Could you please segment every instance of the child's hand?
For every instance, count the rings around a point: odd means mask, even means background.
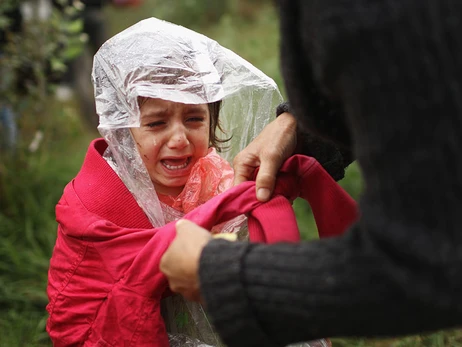
[[[161,259],[160,266],[160,270],[164,273],[168,280],[170,289],[175,292],[179,293],[187,299],[191,301],[201,301],[198,270],[199,270],[199,261],[202,250],[212,237],[208,231],[187,220],[179,220],[176,224],[176,228],[177,234],[174,240]]]

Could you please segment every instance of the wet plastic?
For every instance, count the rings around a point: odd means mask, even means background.
[[[186,28],[153,18],[142,21],[116,35],[103,44],[95,56],[92,77],[95,89],[96,110],[100,118],[99,131],[110,145],[105,157],[141,206],[154,226],[159,227],[176,218],[176,212],[160,203],[152,183],[141,158],[136,148],[129,129],[140,125],[140,116],[138,97],[159,98],[176,102],[195,104],[211,103],[222,99],[220,122],[226,133],[217,131],[217,135],[223,140],[232,136],[228,151],[220,155],[230,163],[235,155],[256,137],[264,127],[274,116],[276,106],[283,100],[274,81],[252,65],[231,51],[221,46],[217,42]]]

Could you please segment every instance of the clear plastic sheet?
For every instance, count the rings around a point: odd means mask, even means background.
[[[108,40],[95,55],[92,74],[97,112],[100,118],[99,131],[109,145],[104,157],[124,183],[148,217],[155,228],[182,217],[184,213],[168,206],[160,201],[130,132],[130,128],[140,127],[139,97],[156,98],[188,104],[202,104],[222,101],[219,120],[225,132],[216,131],[217,136],[222,139],[232,138],[227,144],[229,151],[219,154],[231,164],[233,157],[256,137],[275,115],[276,106],[283,100],[274,81],[252,65],[231,51],[221,46],[217,42],[186,28],[153,18],[137,23]],[[162,300],[164,317],[172,346],[222,346],[200,304],[188,302],[178,295]],[[214,227],[214,232],[236,232],[240,238],[245,237],[245,216]],[[224,189],[232,183],[229,179],[222,187],[216,186],[217,190]]]
[[[214,331],[212,326],[206,314],[201,305],[185,300],[181,295],[174,295],[163,299],[161,303],[162,313],[167,330],[169,332],[170,346],[175,347],[183,346],[183,342],[185,337],[189,338],[187,345],[193,347],[201,346],[203,345],[217,347],[225,347],[218,335]]]
[[[188,336],[183,334],[168,334],[169,339],[169,343],[171,347],[180,347],[178,346],[187,347],[214,347],[212,346],[204,343],[197,339]]]
[[[153,225],[158,227],[167,223],[166,217],[176,214],[160,203],[145,167],[132,139],[129,128],[140,126],[140,114],[137,97],[159,98],[176,102],[198,104],[210,103],[221,100],[220,121],[226,133],[216,132],[221,139],[232,137],[229,143],[229,151],[220,154],[229,161],[253,139],[274,116],[276,106],[283,100],[274,81],[252,65],[231,51],[221,46],[217,42],[186,28],[153,18],[141,21],[108,40],[95,55],[92,76],[95,89],[96,110],[100,118],[99,131],[109,144],[106,158],[146,213]]]

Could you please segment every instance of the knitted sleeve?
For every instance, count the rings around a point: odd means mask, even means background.
[[[341,143],[353,143],[357,160],[365,183],[360,205],[361,218],[344,236],[294,245],[266,245],[212,241],[202,252],[200,267],[201,290],[208,310],[218,331],[228,346],[284,346],[291,342],[337,336],[382,336],[413,333],[462,325],[462,305],[460,300],[462,264],[462,223],[460,217],[462,206],[462,117],[462,65],[459,60],[462,55],[462,19],[462,2],[449,0],[326,0],[322,1],[280,0],[283,71],[290,102],[296,117],[310,129],[314,128]]]
[[[204,250],[200,263],[201,286],[208,311],[217,330],[227,346],[285,346],[290,343],[313,340],[318,338],[340,336],[387,336],[393,334],[407,334],[453,326],[460,323],[459,314],[449,309],[444,310],[434,305],[436,298],[428,303],[422,302],[419,296],[408,296],[412,291],[412,277],[409,281],[407,291],[400,287],[402,273],[390,274],[391,267],[384,266],[381,252],[377,249],[369,249],[363,244],[371,241],[362,237],[365,232],[355,229],[345,237],[291,245],[287,244],[267,245],[243,243],[233,243],[220,240],[212,241]],[[418,289],[422,292],[429,290],[429,285]]]
[[[297,129],[297,146],[295,150],[295,154],[303,154],[315,158],[334,179],[334,180],[338,181],[344,178],[345,170],[353,160],[353,155],[350,149],[337,145],[331,140],[318,136],[311,132],[298,126]],[[276,117],[285,112],[291,112],[290,105],[287,101],[278,105],[276,112]]]

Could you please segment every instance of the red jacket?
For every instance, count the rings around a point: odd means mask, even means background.
[[[124,184],[101,156],[108,145],[101,138],[91,143],[82,167],[76,178],[65,187],[64,193],[56,208],[56,216],[59,224],[57,239],[50,264],[47,292],[49,296],[47,330],[55,346],[168,346],[168,339],[160,312],[160,299],[167,291],[167,281],[159,269],[159,260],[175,236],[174,222],[160,228],[152,228],[148,219]],[[310,202],[321,236],[329,236],[341,233],[357,218],[356,204],[332,179],[312,157],[294,156],[287,161],[281,170],[274,198],[264,205],[255,199],[255,182],[246,182],[216,197],[189,213],[185,217],[208,229],[220,222],[248,212],[250,240],[264,242],[297,241],[299,237],[295,216],[289,201],[295,199],[299,194]]]

